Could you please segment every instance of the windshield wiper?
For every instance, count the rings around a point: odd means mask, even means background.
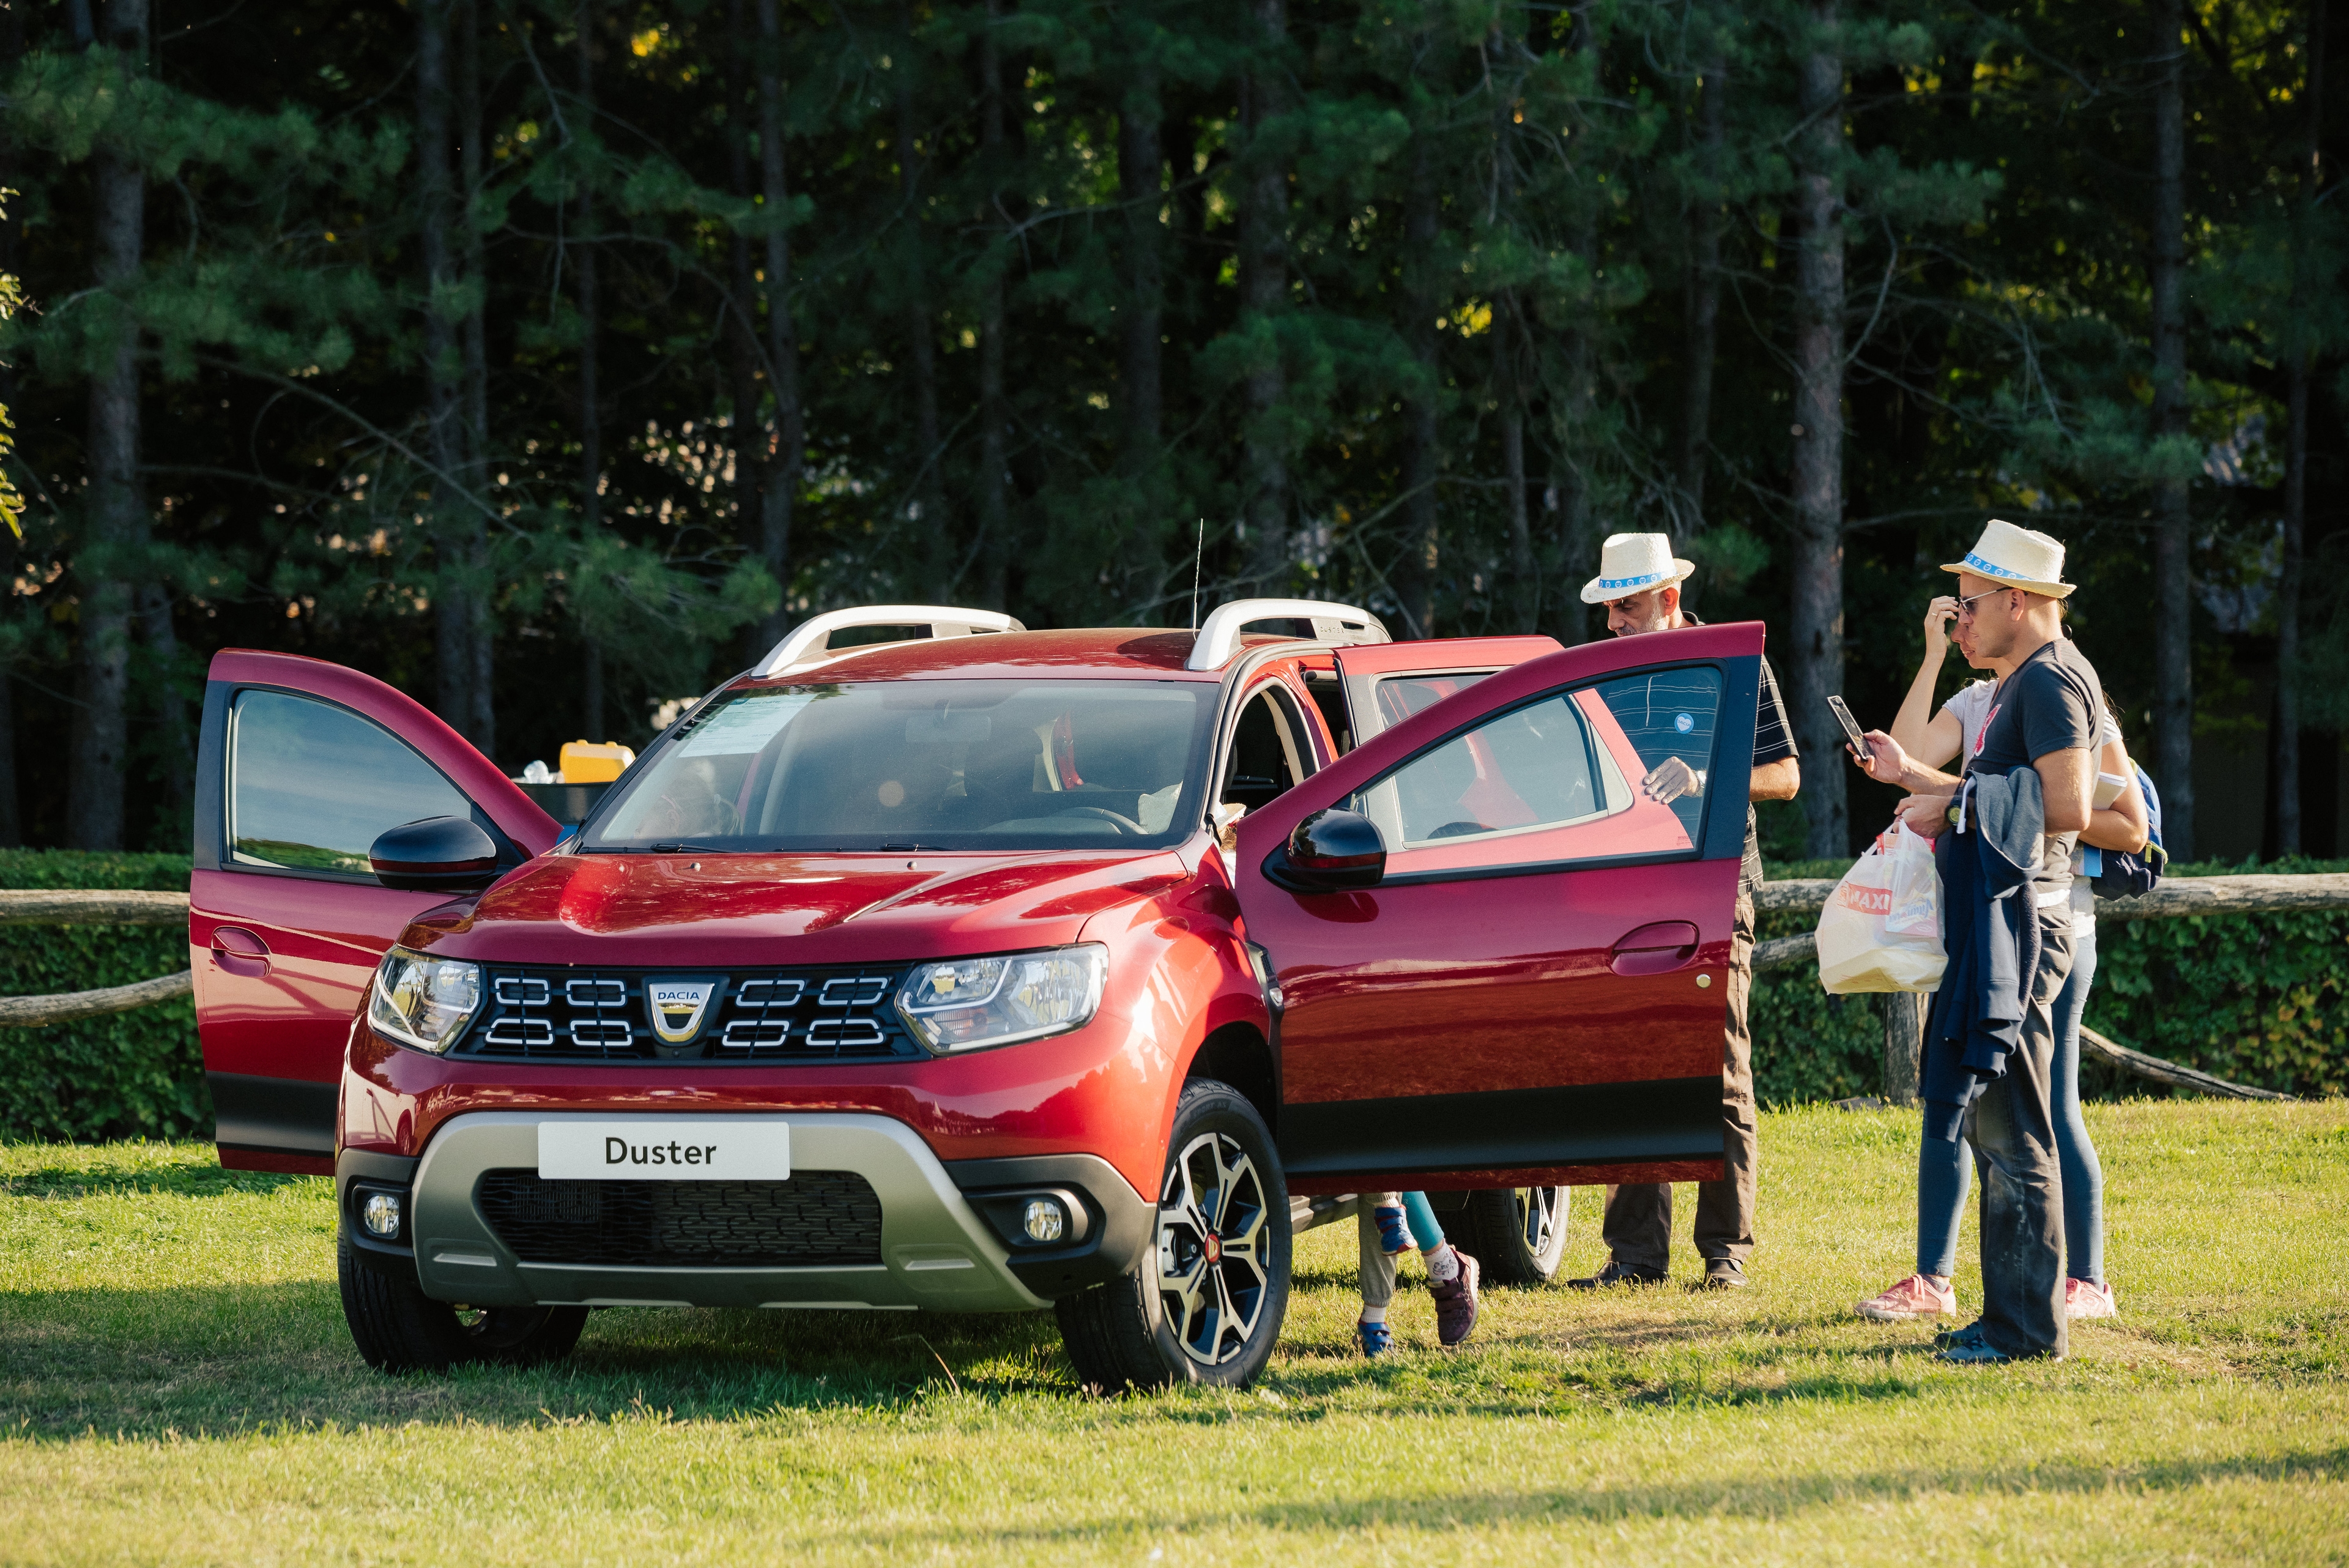
[[[921,852],[925,851],[942,852],[942,846],[922,846],[916,843],[896,843],[884,842],[875,846],[876,852],[898,853],[906,852]]]
[[[714,853],[722,852],[722,846],[680,841],[655,843],[649,846],[649,852],[658,854],[685,853]]]

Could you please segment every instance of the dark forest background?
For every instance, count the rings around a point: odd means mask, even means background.
[[[2260,811],[2264,851],[2333,853],[2349,671],[2343,506],[2349,348],[2338,183],[2342,45],[2321,4],[1623,0],[17,0],[0,15],[0,183],[10,188],[0,258],[26,296],[0,340],[24,513],[0,628],[0,843],[184,846],[196,712],[207,659],[223,645],[289,649],[357,665],[423,698],[512,773],[575,737],[644,742],[661,702],[703,691],[817,608],[903,599],[1004,607],[1031,625],[1185,624],[1196,557],[1206,603],[1253,591],[1365,602],[1404,636],[1597,629],[1575,596],[1608,532],[1664,528],[1701,566],[1689,604],[1710,619],[1763,617],[1807,750],[1832,755],[1828,691],[1888,722],[1919,653],[1922,605],[1992,514],[2068,541],[2077,631],[2168,802],[2171,847],[2194,853],[2198,816]],[[1817,765],[1772,829],[1780,853],[1836,854],[1880,826],[1892,797],[1844,769]],[[2261,749],[2267,800],[2195,799],[2196,748]]]

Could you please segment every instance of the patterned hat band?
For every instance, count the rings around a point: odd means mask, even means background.
[[[1987,560],[1976,553],[1969,552],[1961,565],[1982,575],[2020,581],[2035,580],[2016,570],[2000,566]]]
[[[1597,587],[1602,590],[1635,588],[1660,582],[1671,574],[1658,572],[1640,576],[1619,578],[1599,578]]]

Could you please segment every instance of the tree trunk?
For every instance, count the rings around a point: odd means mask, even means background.
[[[1285,586],[1289,573],[1288,445],[1275,422],[1285,390],[1285,376],[1272,326],[1287,302],[1286,240],[1288,198],[1287,170],[1258,144],[1266,128],[1286,107],[1287,0],[1249,0],[1257,40],[1257,58],[1240,84],[1246,170],[1242,179],[1237,263],[1241,330],[1257,337],[1257,362],[1245,379],[1247,426],[1244,440],[1243,515],[1247,536],[1247,577],[1252,592],[1275,592]]]
[[[1005,393],[1005,295],[1003,271],[1009,265],[1009,254],[981,262],[979,347],[980,452],[978,493],[983,605],[1001,610],[1007,599],[1009,560],[1013,552],[1007,511],[1008,415]],[[1005,147],[1002,70],[997,33],[1001,16],[1000,0],[986,0],[987,25],[980,37],[980,158],[987,171],[988,202],[979,219],[981,230],[990,229],[999,216],[1003,194]]]
[[[1568,647],[1591,641],[1596,615],[1579,597],[1581,584],[1597,572],[1600,544],[1590,505],[1588,441],[1593,407],[1592,348],[1589,333],[1578,325],[1568,330],[1563,357],[1567,384],[1561,400],[1556,404],[1557,458],[1553,474],[1560,565],[1552,633]],[[1569,242],[1577,253],[1594,263],[1598,241],[1595,224],[1584,220]]]
[[[477,207],[484,175],[484,122],[480,74],[481,0],[463,0],[458,36],[458,105],[460,148],[460,230],[464,272],[471,291],[462,325],[464,484],[479,498],[488,493],[490,452],[485,308],[487,288],[485,250]],[[485,519],[478,504],[464,507],[468,564],[474,589],[470,595],[472,714],[465,732],[480,750],[494,758],[497,741],[494,703],[495,607]]]
[[[792,306],[790,239],[783,226],[789,205],[786,159],[785,85],[781,76],[782,40],[777,0],[759,0],[760,32],[759,70],[762,198],[770,221],[765,244],[769,373],[776,406],[776,443],[766,474],[761,513],[761,557],[786,597],[766,621],[769,639],[780,640],[791,619],[787,600],[791,581],[790,546],[793,511],[805,446],[795,321]]]
[[[1123,403],[1120,466],[1126,482],[1131,515],[1126,528],[1123,569],[1129,596],[1145,595],[1156,587],[1164,518],[1155,510],[1163,414],[1164,256],[1160,214],[1164,202],[1160,74],[1155,60],[1140,61],[1121,101],[1118,137],[1120,194],[1125,219],[1123,296],[1120,304],[1119,383]]]
[[[103,295],[90,304],[110,315],[110,338],[90,382],[88,416],[88,548],[79,611],[78,710],[69,746],[67,841],[70,847],[112,851],[123,847],[127,732],[125,704],[134,595],[132,581],[149,529],[141,484],[139,329],[128,297],[136,287],[143,254],[143,176],[136,159],[101,144],[93,156],[95,282]],[[119,54],[126,73],[141,68],[146,44],[144,0],[109,0],[104,15],[103,42]]]
[[[2303,833],[2300,780],[2301,747],[2300,719],[2301,600],[2305,554],[2306,484],[2311,347],[2307,324],[2312,308],[2309,251],[2314,203],[2321,177],[2321,140],[2326,16],[2324,0],[2314,0],[2308,24],[2307,137],[2292,241],[2292,299],[2288,328],[2290,355],[2282,558],[2278,592],[2279,626],[2275,752],[2277,842],[2280,854],[2295,855],[2302,848]]]
[[[924,156],[915,120],[916,23],[910,7],[900,7],[899,44],[904,52],[896,71],[896,132],[903,231],[899,264],[905,290],[905,332],[913,364],[916,469],[913,487],[914,502],[925,539],[926,587],[932,602],[952,602],[957,574],[956,549],[943,481],[944,454],[939,419],[935,332],[929,306],[921,184]]]
[[[1844,674],[1842,421],[1844,254],[1842,215],[1844,139],[1843,65],[1839,53],[1837,0],[1809,0],[1798,88],[1802,128],[1793,148],[1797,172],[1794,357],[1797,379],[1793,409],[1793,704],[1799,743],[1809,762],[1803,794],[1808,807],[1808,853],[1816,857],[1847,854],[1846,770],[1838,762],[1842,736],[1826,700],[1842,691]]]
[[[1404,307],[1409,314],[1403,333],[1421,379],[1404,403],[1405,554],[1396,578],[1410,636],[1423,639],[1436,636],[1435,606],[1441,555],[1436,487],[1440,470],[1438,409],[1441,383],[1436,314],[1442,306],[1430,271],[1440,232],[1440,211],[1427,130],[1414,136],[1405,216]]]
[[[1516,314],[1514,295],[1505,292],[1495,306],[1493,360],[1494,394],[1500,405],[1500,433],[1508,504],[1510,566],[1513,577],[1513,629],[1531,633],[1538,628],[1541,602],[1531,535],[1524,438],[1524,407],[1515,363]]]
[[[433,597],[439,714],[471,739],[475,711],[473,687],[475,621],[470,583],[471,527],[459,477],[465,466],[460,429],[461,369],[448,296],[457,282],[451,244],[450,24],[452,0],[418,0],[417,114],[418,197],[425,293],[424,341],[427,406],[427,456],[434,470],[429,481],[439,578]]]
[[[1698,192],[1689,214],[1690,249],[1684,300],[1684,374],[1680,475],[1686,508],[1682,529],[1691,535],[1705,527],[1704,500],[1713,381],[1716,355],[1723,193],[1721,183],[1723,135],[1723,99],[1729,85],[1725,54],[1716,47],[1702,67],[1698,131]]]
[[[730,234],[727,343],[735,462],[734,488],[740,536],[748,538],[755,524],[763,544],[764,472],[769,457],[770,437],[760,418],[758,294],[749,234],[739,227]],[[758,49],[748,26],[743,0],[728,0],[729,47],[724,77],[728,106],[726,135],[730,192],[748,204],[755,194],[750,173],[750,128],[746,118],[755,87],[746,86],[745,78]],[[780,603],[777,612],[745,629],[746,661],[755,665],[780,638],[784,611]]]
[[[2162,477],[2155,485],[2156,543],[2155,693],[2156,780],[2162,798],[2165,848],[2175,860],[2192,859],[2194,852],[2192,612],[2189,480]],[[2184,435],[2187,422],[2184,320],[2184,207],[2183,16],[2180,0],[2156,0],[2156,40],[2161,51],[2155,85],[2155,203],[2150,280],[2154,376],[2152,432],[2157,441]]]
[[[23,839],[16,758],[12,672],[0,667],[0,847],[21,846]]]
[[[578,375],[581,512],[584,532],[591,537],[600,527],[602,516],[602,478],[598,370],[600,324],[595,246],[592,239],[595,219],[593,177],[585,165],[587,136],[595,109],[593,57],[595,0],[580,0],[576,14],[576,119],[572,133],[580,154],[579,182],[573,219],[572,257],[580,335]],[[585,652],[582,695],[583,738],[595,742],[605,740],[605,659],[592,623],[583,616],[580,626]]]
[[[179,648],[172,618],[173,595],[166,584],[150,578],[139,590],[140,630],[150,653],[163,780],[162,819],[171,824],[192,826],[191,766],[196,746],[188,723],[187,703],[180,697],[175,680]],[[174,826],[160,846],[175,851],[189,846],[179,838],[179,826]]]

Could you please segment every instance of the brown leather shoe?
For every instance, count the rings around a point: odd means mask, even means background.
[[[1664,1272],[1636,1268],[1611,1258],[1606,1267],[1597,1275],[1568,1280],[1567,1283],[1569,1289],[1591,1291],[1620,1285],[1647,1285],[1667,1283],[1668,1276]]]

